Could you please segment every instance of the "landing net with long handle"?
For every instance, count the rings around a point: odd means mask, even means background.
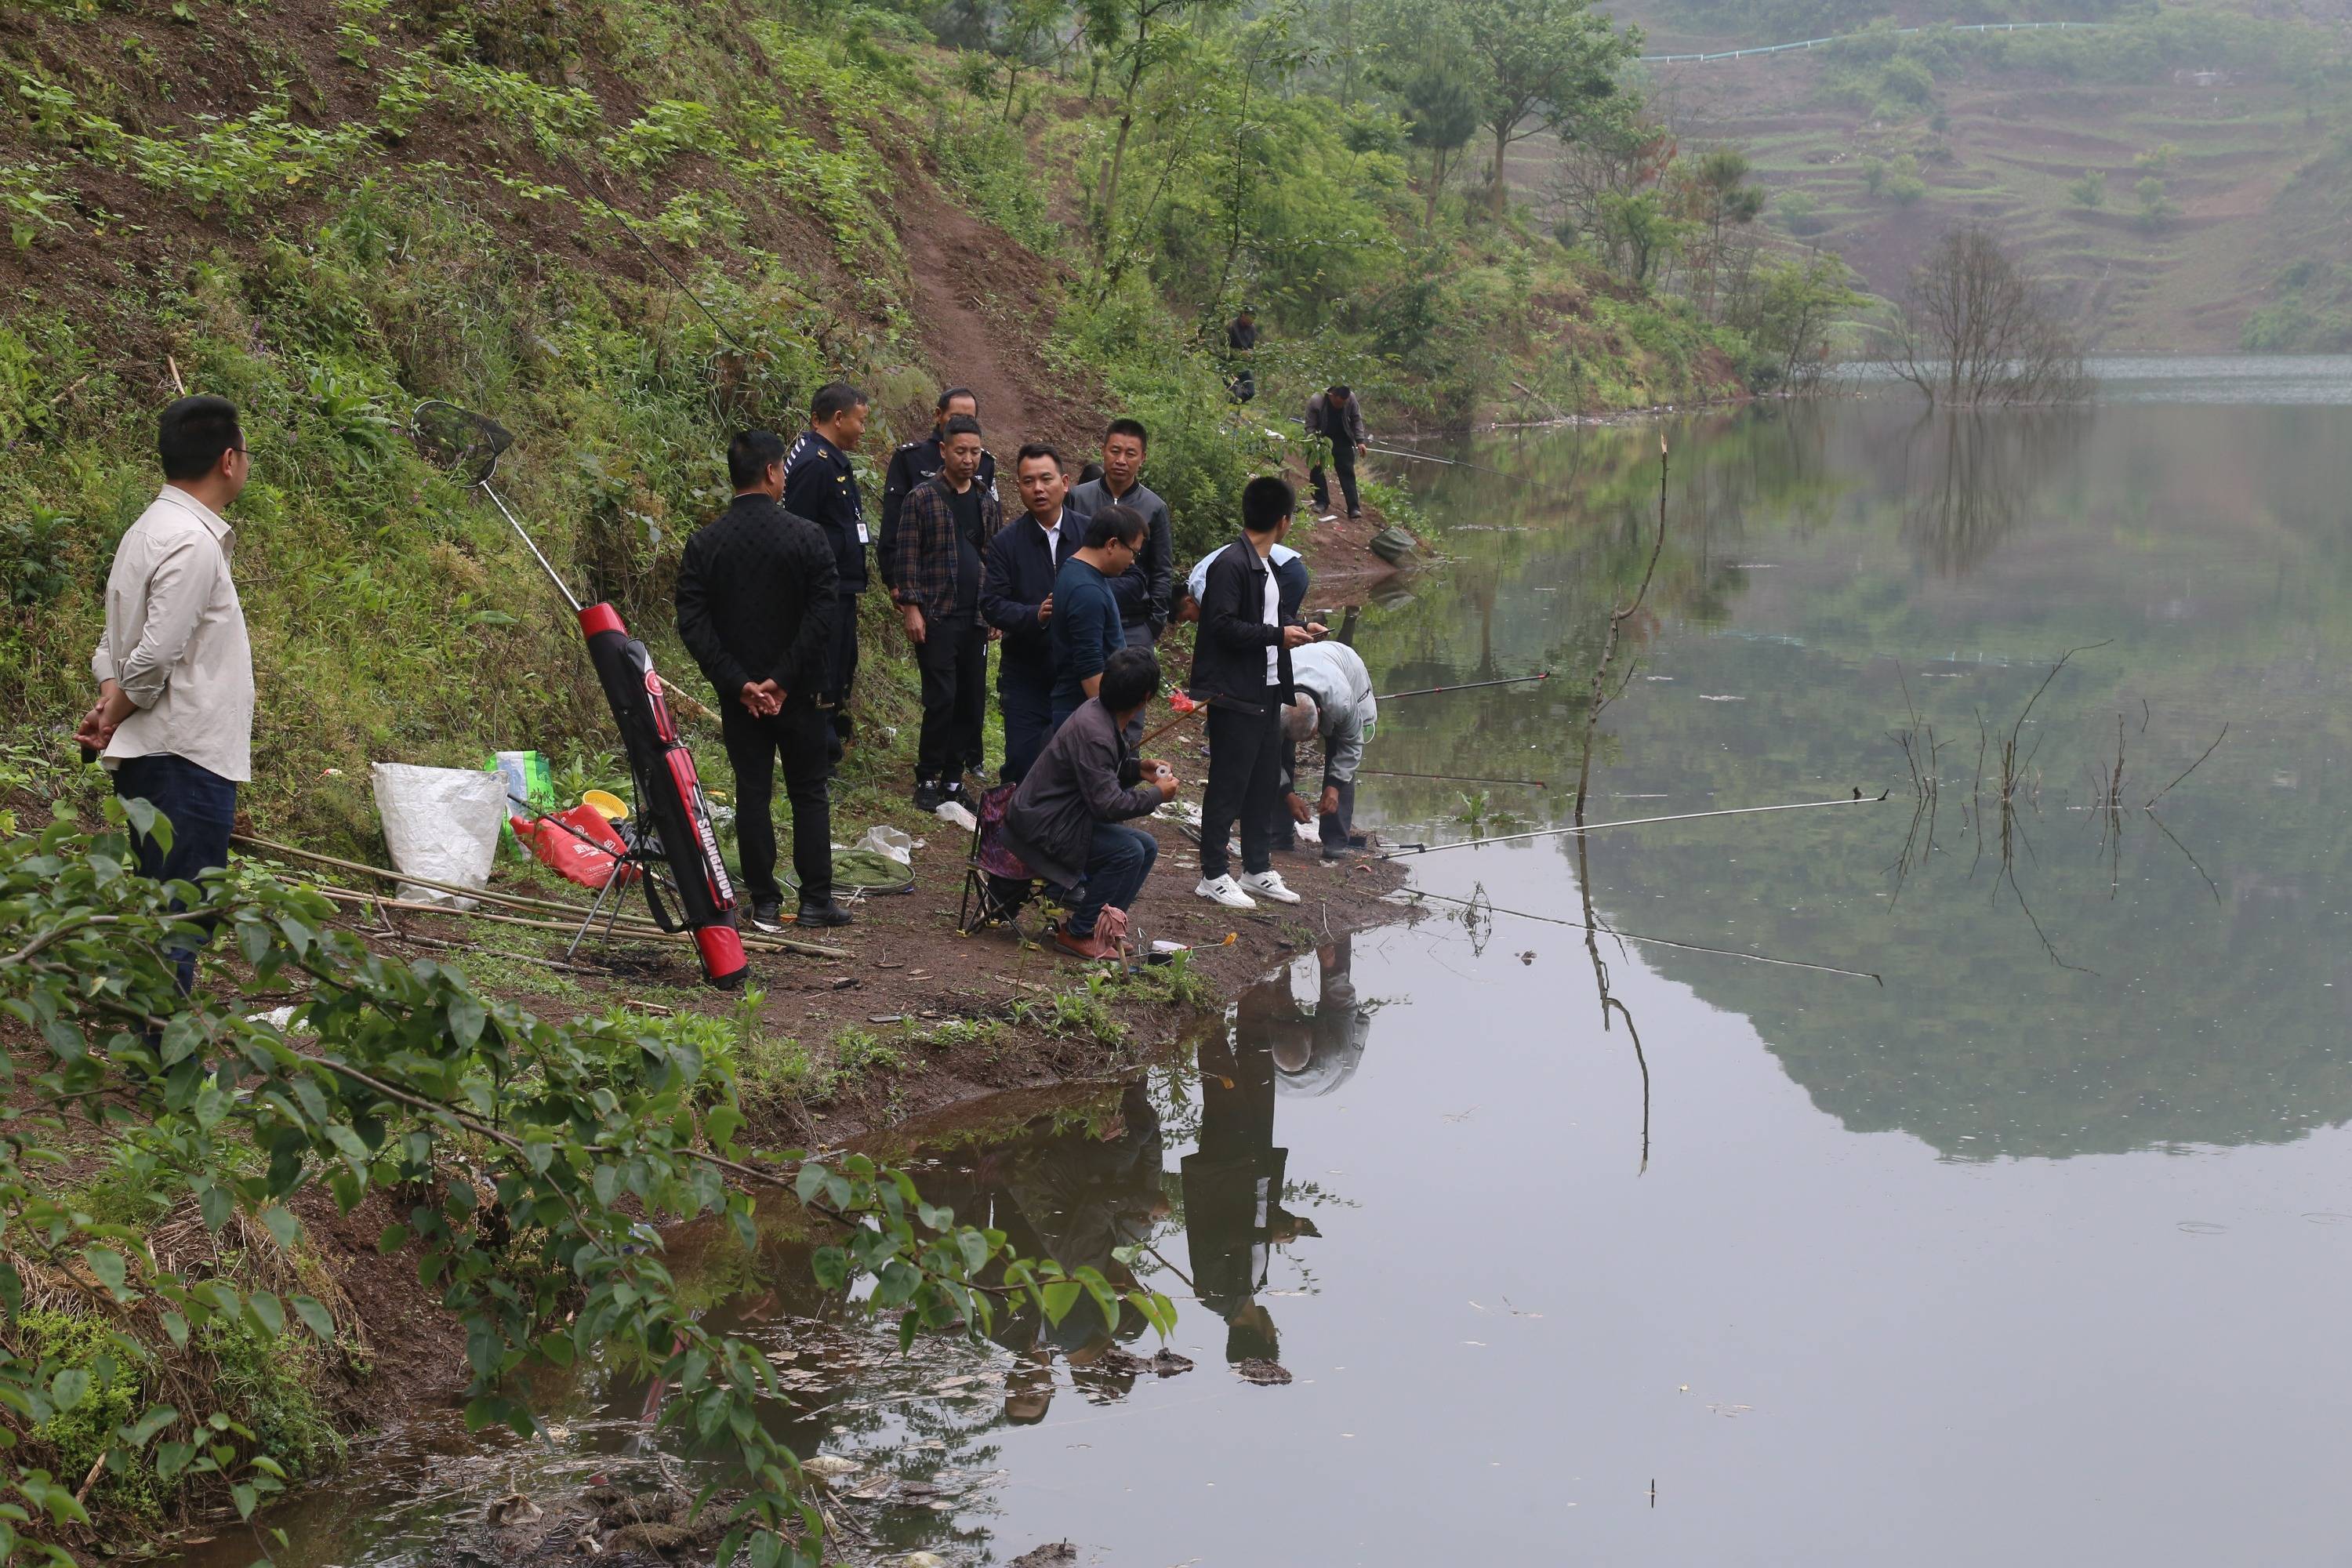
[[[583,605],[490,483],[500,457],[514,440],[510,432],[487,417],[443,401],[430,400],[420,404],[412,416],[410,433],[421,450],[468,487],[478,489],[490,500],[533,555],[576,616]]]

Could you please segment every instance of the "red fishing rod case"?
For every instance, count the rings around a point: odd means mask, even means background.
[[[607,603],[596,603],[578,612],[588,651],[625,743],[635,790],[640,842],[649,829],[672,873],[680,907],[674,921],[648,876],[645,883],[656,921],[666,931],[690,930],[709,984],[721,989],[735,989],[744,983],[749,965],[735,921],[735,897],[718,847],[711,818],[690,753],[677,734],[647,648],[630,636],[619,614]]]

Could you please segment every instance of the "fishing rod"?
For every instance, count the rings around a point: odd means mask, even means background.
[[[1549,679],[1552,672],[1546,670],[1536,674],[1455,685],[1433,687],[1385,694],[1376,694],[1374,701],[1386,702],[1408,697],[1471,690],[1532,681],[1538,682]]]
[[[1359,768],[1359,776],[1384,776],[1444,782],[1488,784],[1525,785],[1541,790],[1549,788],[1547,781],[1528,778],[1496,778],[1369,768]]]
[[[1769,965],[1797,968],[1853,977],[1866,977],[1884,986],[1883,977],[1876,973],[1853,971],[1829,965],[1780,959],[1752,952],[1648,936],[1564,919],[1500,907],[1486,901],[1461,899],[1413,889],[1412,898],[1430,899],[1472,910],[1479,910],[1652,945],[1659,945],[1686,951],[1736,957]]]
[[[1848,798],[1719,810],[1549,828],[1483,839],[1468,839],[1436,845],[1417,844],[1402,846],[1376,858],[1384,860],[1464,847],[1473,847],[1564,836],[1571,836],[1609,828],[1653,825],[1699,819],[1880,803],[1888,798],[1887,791],[1876,797],[1863,796],[1858,790]]]
[[[1368,451],[1424,462],[1468,468],[1488,473],[1521,483],[1529,482],[1526,477],[1467,460],[1449,458],[1373,444],[1365,443]]]

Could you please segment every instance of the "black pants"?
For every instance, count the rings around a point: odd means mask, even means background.
[[[112,777],[116,795],[124,799],[146,799],[170,824],[171,848],[167,852],[157,838],[132,830],[135,866],[142,875],[162,881],[196,881],[205,870],[226,867],[236,813],[236,784],[174,753],[155,753],[121,761]],[[195,951],[177,944],[169,951],[182,994],[191,992],[196,965]]]
[[[1349,514],[1352,516],[1360,510],[1355,467],[1356,454],[1353,445],[1336,437],[1332,442],[1331,466],[1338,473]],[[1319,464],[1311,468],[1309,478],[1316,504],[1320,509],[1328,509],[1331,503],[1324,467]]]
[[[1319,822],[1319,837],[1324,849],[1336,851],[1346,850],[1352,831],[1356,785],[1353,780],[1335,784],[1339,798],[1338,812],[1322,814]]]
[[[820,697],[831,707],[830,721],[835,736],[845,742],[851,732],[849,701],[859,658],[858,634],[859,595],[853,594],[837,595],[835,621],[832,647],[828,651],[825,684]]]
[[[1269,816],[1278,809],[1283,742],[1280,727],[1282,710],[1269,688],[1262,713],[1251,714],[1219,701],[1210,709],[1207,722],[1211,756],[1202,816],[1200,861],[1202,879],[1213,879],[1228,871],[1227,836],[1238,821],[1244,872],[1256,873],[1271,869]]]
[[[1053,679],[1049,668],[1033,668],[1007,658],[1000,661],[998,694],[1005,737],[1004,759],[1001,773],[1003,783],[1019,783],[1042,752],[1051,727]]]
[[[772,717],[754,718],[733,700],[721,704],[723,740],[736,784],[736,829],[744,886],[754,904],[782,901],[776,876],[777,845],[772,813],[776,758],[782,755],[787,798],[792,810],[793,860],[803,905],[821,905],[830,901],[832,891],[830,815],[826,784],[830,737],[827,714],[813,703],[798,700]]]
[[[963,768],[980,756],[985,711],[986,632],[973,615],[965,614],[928,620],[925,640],[917,650],[923,712],[916,763],[917,780],[958,780]]]

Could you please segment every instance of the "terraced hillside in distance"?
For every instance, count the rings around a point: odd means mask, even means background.
[[[1683,143],[1727,142],[1743,148],[1773,194],[1766,222],[1792,244],[1822,246],[1843,256],[1876,295],[1899,296],[1908,269],[1948,227],[1970,218],[1989,223],[2058,289],[2092,346],[2104,351],[2352,350],[2352,22],[2327,10],[2261,16],[2208,7],[2118,19],[2095,30],[1958,34],[1947,27],[1901,37],[1888,21],[1831,47],[1737,59],[1649,64],[1651,91]],[[1645,28],[1647,54],[1720,50],[1782,40],[1701,29],[1691,12],[1613,8]],[[1523,189],[1540,190],[1542,152],[1513,174]]]

